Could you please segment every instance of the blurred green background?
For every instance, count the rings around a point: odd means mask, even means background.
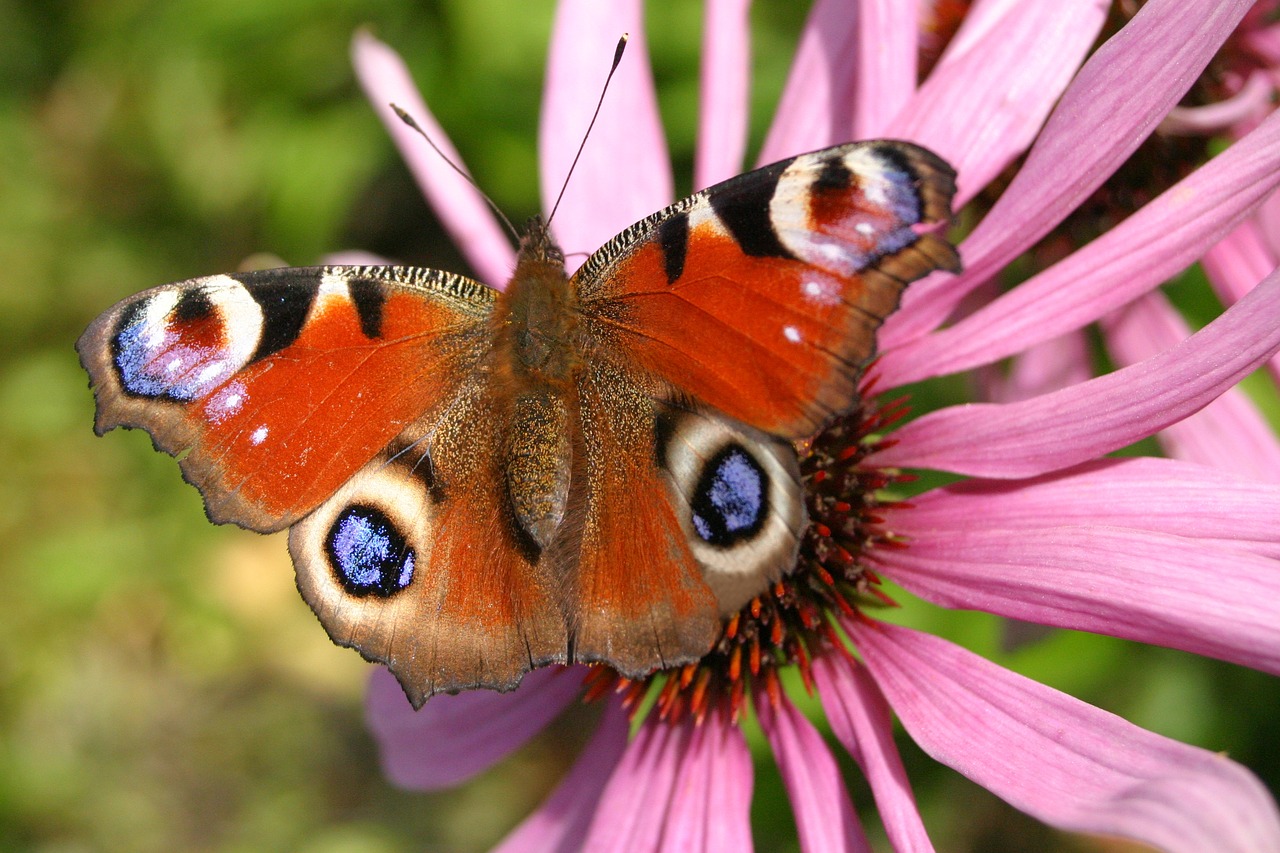
[[[355,654],[332,646],[295,590],[283,539],[208,525],[198,496],[140,432],[92,436],[92,399],[71,345],[89,320],[119,298],[156,284],[236,268],[252,253],[268,252],[304,265],[331,251],[357,247],[412,262],[463,270],[355,84],[347,56],[352,31],[366,24],[404,54],[428,100],[483,185],[515,222],[536,211],[536,119],[552,4],[491,0],[295,0],[2,2],[0,14],[0,580],[6,595],[0,626],[0,850],[92,851],[247,850],[355,851],[478,850],[495,842],[549,790],[581,744],[581,720],[571,717],[502,766],[458,790],[428,796],[397,791],[382,780],[361,715],[367,668]],[[998,661],[1172,737],[1229,753],[1280,789],[1276,681],[1251,671],[1114,640],[1062,633],[1014,652],[1003,652],[997,620],[907,606],[902,620],[946,635]],[[936,844],[943,850],[1120,849],[1045,829],[926,757],[903,737],[902,750]],[[701,4],[654,3],[649,37],[674,157],[687,190],[695,121]],[[754,10],[755,138],[765,129],[802,22],[799,12],[780,4]],[[757,742],[756,839],[761,850],[796,850],[790,809],[766,749]],[[842,754],[864,821],[886,850],[865,785]]]

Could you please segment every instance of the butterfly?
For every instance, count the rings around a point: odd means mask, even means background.
[[[955,248],[920,225],[948,221],[955,187],[951,166],[921,146],[872,140],[842,145],[780,161],[713,186],[635,223],[590,256],[571,277],[542,219],[531,222],[510,281],[501,292],[449,271],[397,266],[325,266],[215,275],[157,287],[125,299],[95,319],[76,344],[96,397],[98,435],[117,427],[145,429],[202,494],[209,519],[263,532],[287,529],[298,587],[334,641],[390,667],[416,707],[433,694],[478,687],[512,690],[528,670],[553,663],[600,662],[631,678],[700,659],[716,644],[726,620],[793,567],[807,519],[795,445],[856,405],[860,374],[875,352],[875,332],[909,282],[936,269],[959,270]]]

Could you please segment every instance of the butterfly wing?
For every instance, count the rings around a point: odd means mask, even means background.
[[[948,219],[955,173],[935,155],[907,143],[873,142],[846,145],[790,159],[715,186],[635,224],[593,255],[575,276],[583,330],[594,359],[580,382],[586,489],[582,548],[573,573],[573,643],[578,659],[607,661],[629,676],[699,658],[714,645],[723,618],[736,612],[792,568],[807,520],[793,440],[816,433],[831,417],[853,407],[859,374],[874,352],[874,333],[909,282],[936,268],[957,269],[958,257],[947,242],[912,227]]]
[[[319,267],[280,269],[203,278],[155,288],[120,302],[91,324],[76,345],[96,393],[98,434],[119,426],[146,429],[158,449],[179,456],[184,477],[202,492],[210,519],[264,531],[282,529],[308,513],[413,423],[433,420],[458,392],[458,385],[487,350],[492,291],[474,281],[438,271],[395,267]]]
[[[324,267],[275,270],[199,279],[153,289],[119,303],[91,325],[77,345],[96,391],[99,434],[117,426],[145,428],[159,449],[178,455],[185,477],[202,491],[211,518],[265,531],[291,525],[290,546],[301,591],[335,641],[391,666],[417,704],[434,692],[477,686],[509,688],[532,666],[565,659],[568,644],[562,610],[536,560],[521,550],[503,489],[502,442],[506,412],[484,366],[491,357],[494,291],[468,279],[437,271],[393,267]]]
[[[589,333],[611,357],[663,381],[670,390],[779,437],[798,439],[814,434],[832,417],[851,408],[860,372],[874,353],[876,328],[897,305],[904,285],[937,268],[958,270],[958,256],[947,242],[912,226],[947,221],[955,187],[953,169],[930,152],[907,142],[877,141],[847,144],[797,157],[724,181],[636,224],[591,256],[575,276]]]
[[[333,496],[291,530],[289,542],[300,590],[337,644],[356,648],[368,659],[386,663],[417,707],[432,694],[477,687],[511,690],[532,667],[566,660],[568,642],[558,587],[540,556],[521,536],[506,491],[503,464],[506,453],[503,437],[510,428],[509,410],[483,370],[469,377],[445,413],[422,436],[405,435],[363,468]]]
[[[736,612],[793,564],[806,519],[794,450],[787,444],[710,411],[684,410],[655,403],[635,379],[604,360],[588,365],[579,382],[583,439],[578,476],[582,528],[577,533],[567,596],[574,658],[586,661],[604,661],[631,678],[702,658],[719,637],[724,617]]]

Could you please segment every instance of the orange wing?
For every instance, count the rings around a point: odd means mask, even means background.
[[[954,171],[932,153],[908,143],[878,141],[849,144],[801,156],[739,176],[695,195],[632,226],[591,257],[575,276],[589,334],[621,365],[637,367],[664,382],[670,390],[780,437],[799,439],[817,432],[832,416],[850,409],[861,370],[874,354],[876,328],[897,305],[904,285],[935,269],[959,269],[955,249],[937,236],[917,233],[913,226],[947,220],[954,188]]]
[[[720,609],[711,588],[707,585],[673,504],[674,494],[664,473],[654,462],[658,411],[633,382],[606,364],[587,365],[579,383],[582,440],[574,480],[582,485],[570,500],[583,511],[581,528],[566,530],[578,552],[562,562],[568,567],[565,601],[573,608],[568,616],[576,660],[605,661],[628,677],[640,677],[653,670],[697,660],[711,648],[721,630]]]
[[[159,449],[178,456],[185,478],[202,492],[210,519],[264,531],[283,529],[311,511],[410,425],[435,419],[487,349],[492,291],[474,281],[439,271],[385,267],[322,267],[281,269],[203,278],[152,289],[121,302],[94,321],[76,345],[96,393],[98,434],[119,426],[146,429]]]
[[[502,466],[506,457],[503,437],[511,422],[502,397],[493,394],[487,377],[481,372],[469,380],[434,426],[417,438],[408,433],[363,468],[329,500],[291,529],[289,544],[301,592],[337,644],[357,648],[366,658],[386,663],[417,707],[434,693],[478,687],[512,690],[525,672],[537,666],[566,660],[568,643],[557,581],[520,535],[507,494]]]

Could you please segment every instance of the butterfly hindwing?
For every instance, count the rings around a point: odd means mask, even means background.
[[[457,390],[457,377],[465,377],[486,350],[492,291],[469,279],[437,271],[392,267],[321,267],[280,269],[201,278],[149,290],[121,302],[98,318],[76,344],[96,392],[98,434],[122,425],[149,431],[157,448],[178,456],[185,477],[202,492],[211,519],[265,531],[284,528],[309,512],[413,422],[434,417]]]
[[[452,406],[422,436],[401,435],[394,446],[364,467],[329,500],[291,530],[289,544],[301,590],[336,643],[358,649],[365,657],[388,664],[416,706],[434,693],[477,687],[512,689],[529,668],[566,659],[568,644],[558,584],[539,554],[524,545],[506,494],[502,468],[508,411],[482,372],[468,377]]]
[[[586,492],[580,546],[568,599],[574,607],[570,620],[576,660],[603,660],[630,677],[696,660],[705,655],[718,637],[724,620],[792,568],[806,519],[794,447],[713,412],[684,409],[651,399],[628,373],[601,360],[589,366],[580,381],[583,451],[581,476]]]
[[[655,459],[666,483],[672,507],[704,580],[717,600],[722,618],[733,615],[794,567],[799,544],[808,521],[795,446],[709,410],[691,410],[660,406],[655,426]]]
[[[844,145],[800,156],[737,177],[699,193],[632,226],[592,256],[574,276],[592,334],[616,352],[616,357],[656,376],[690,398],[774,435],[797,440],[812,434],[852,403],[859,374],[874,353],[874,334],[907,283],[937,268],[958,269],[955,249],[935,235],[918,233],[913,226],[947,220],[955,173],[935,155],[909,143],[879,141]]]
[[[579,382],[582,439],[578,467],[580,487],[573,498],[582,511],[581,530],[566,530],[574,539],[566,590],[577,660],[606,661],[628,676],[637,677],[653,670],[698,659],[710,648],[720,630],[720,610],[692,552],[656,460],[657,413],[654,404],[625,374],[606,363],[588,365]]]

